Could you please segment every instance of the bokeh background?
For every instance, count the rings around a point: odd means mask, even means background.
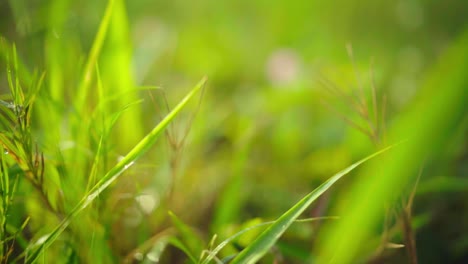
[[[114,87],[160,86],[165,92],[139,90],[113,106],[118,109],[141,97],[141,109],[125,113],[113,134],[115,144],[112,150],[115,156],[122,155],[167,113],[166,101],[170,109],[205,75],[208,81],[200,104],[195,103],[173,123],[166,138],[112,188],[104,205],[110,244],[115,259],[121,259],[167,224],[166,212],[169,208],[194,228],[208,241],[214,233],[226,234],[257,221],[274,219],[333,174],[385,145],[384,130],[410,106],[439,58],[468,28],[468,2],[455,0],[343,1],[244,1],[156,1],[124,1],[118,8],[119,22],[112,23],[99,60],[103,80],[112,94]],[[46,72],[46,86],[52,97],[62,101],[65,108],[74,102],[74,94],[85,58],[89,52],[107,5],[106,1],[78,1],[2,0],[0,4],[0,35],[15,45],[26,69]],[[420,263],[464,263],[468,258],[468,191],[467,116],[446,142],[438,161],[423,170],[416,194],[413,218]],[[385,110],[380,143],[376,145],[368,137],[346,122],[347,118],[366,125],[341,97],[328,91],[332,82],[346,94],[357,94],[361,84],[367,99],[371,98],[373,76],[379,107]],[[316,225],[302,225],[291,229],[280,243],[279,255],[284,263],[304,263],[313,253]],[[308,216],[329,215],[348,191],[354,178],[351,174],[331,190],[309,211]],[[391,249],[381,263],[404,263],[406,259],[404,249]],[[7,94],[6,71],[0,71],[0,90]],[[47,130],[37,132],[38,141],[47,149]],[[183,253],[176,250],[166,258],[181,262]],[[372,249],[362,253],[360,260],[371,258]],[[145,210],[135,210],[135,203],[146,204]],[[402,241],[397,232],[392,238],[396,244]],[[126,119],[140,125],[128,127]],[[379,237],[381,230],[375,230],[375,238]],[[169,191],[172,197],[167,201]]]

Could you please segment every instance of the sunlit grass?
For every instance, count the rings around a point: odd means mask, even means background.
[[[391,72],[386,74],[389,52],[364,65],[360,58],[366,53],[358,41],[356,55],[348,44],[348,57],[322,73],[310,64],[319,55],[336,59],[336,50],[328,29],[306,24],[298,14],[308,15],[311,7],[299,2],[289,3],[238,3],[239,7],[214,3],[209,15],[203,13],[208,4],[153,3],[148,6],[117,0],[85,5],[68,1],[53,0],[36,9],[18,1],[9,1],[18,35],[0,35],[0,176],[0,263],[277,263],[349,263],[403,259],[413,264],[418,262],[418,253],[427,249],[416,244],[418,233],[440,215],[429,210],[413,210],[420,196],[431,202],[430,195],[457,195],[467,190],[467,182],[462,178],[466,136],[468,38],[466,33],[455,42],[444,42],[449,48],[423,77],[425,81],[414,97],[402,95],[408,101],[402,107],[391,98]],[[281,61],[279,71],[288,71],[291,62],[296,70],[291,82],[275,83],[267,69],[271,56],[287,49],[293,61]],[[137,58],[132,57],[138,47],[152,48],[142,72]],[[466,244],[459,238],[453,252],[462,257]],[[196,83],[201,74],[209,74],[211,90],[204,94],[207,77]],[[313,40],[301,37],[314,31]],[[361,79],[368,66],[370,70],[366,80]],[[329,71],[336,71],[337,78],[330,78]],[[267,15],[251,11],[262,9]],[[284,24],[277,23],[284,15]],[[146,43],[131,43],[136,39]]]

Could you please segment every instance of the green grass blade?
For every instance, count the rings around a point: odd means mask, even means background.
[[[102,66],[102,78],[106,94],[119,93],[126,93],[126,96],[119,97],[113,106],[114,109],[118,109],[120,105],[125,105],[138,99],[138,91],[135,86],[132,67],[132,47],[129,20],[128,22],[126,3],[124,0],[114,0],[113,10],[104,47],[100,55],[99,60]],[[118,138],[117,149],[127,149],[137,142],[143,134],[142,112],[141,108],[131,108],[122,115],[121,119],[116,125],[116,130],[118,133]],[[115,73],[119,73],[117,78]],[[129,126],[133,129],[128,129]]]
[[[394,145],[383,149],[355,163],[333,176],[313,191],[307,195],[280,217],[251,244],[239,253],[230,264],[249,263],[255,263],[267,253],[268,251],[276,242],[291,224],[308,208],[311,203],[327,190],[336,182],[351,171],[368,160],[390,149]]]
[[[191,253],[191,255],[199,255],[203,248],[203,246],[204,242],[194,230],[186,224],[172,212],[170,211],[169,210],[169,215],[176,229],[180,235],[181,239],[187,246]]]
[[[69,46],[71,44],[68,38],[58,38],[57,36],[62,34],[64,31],[65,22],[69,13],[71,2],[70,0],[52,0],[48,6],[47,11],[48,12],[47,31],[45,38],[45,47],[46,52],[45,61],[48,70],[47,78],[48,88],[51,98],[55,101],[59,101],[63,98],[65,90],[63,87],[66,81],[65,81],[64,77],[66,73],[63,65],[66,61],[70,61],[70,56],[65,47]]]
[[[202,264],[207,264],[216,257],[217,254],[227,245],[245,233],[246,233],[252,230],[257,229],[261,227],[269,226],[275,223],[275,221],[267,221],[269,222],[264,222],[244,229],[238,232],[221,242],[215,249],[211,250],[210,251],[208,255],[201,263]],[[318,217],[314,218],[298,219],[294,220],[295,223],[308,222],[331,219],[338,219],[338,217]]]
[[[191,263],[197,263],[195,256],[193,256],[191,252],[180,240],[175,237],[171,237],[168,242],[173,246],[179,249],[186,254],[189,259],[190,259]]]
[[[0,33],[0,60],[4,61],[4,62],[8,63],[9,57],[10,52],[12,49],[13,44],[10,44]],[[25,83],[30,83],[32,79],[32,75],[28,70],[24,63],[18,58],[17,65],[18,72],[15,74],[18,74]]]
[[[245,192],[242,191],[245,183],[243,172],[247,164],[249,153],[249,145],[248,143],[240,149],[236,151],[232,160],[233,174],[231,176],[222,192],[218,202],[217,202],[211,227],[212,231],[219,230],[227,223],[232,222],[239,213],[245,200]]]
[[[0,242],[5,243],[7,236],[7,216],[10,203],[11,199],[9,187],[10,186],[9,179],[9,175],[7,165],[5,159],[4,148],[0,145],[0,167],[1,165],[0,174],[0,191],[1,195],[0,202],[1,200],[0,215]],[[5,254],[3,244],[0,248],[0,255],[2,256]]]
[[[115,0],[109,0],[109,1],[102,19],[97,33],[92,46],[90,53],[86,62],[82,78],[78,89],[78,93],[76,96],[76,106],[79,111],[83,108],[85,104],[88,91],[95,71],[94,68],[97,62],[98,57],[101,52],[104,41],[108,31],[109,26],[113,11],[114,4]]]
[[[74,185],[73,193],[69,192],[69,196],[72,204],[78,203],[80,197],[85,194],[86,179],[82,176],[86,174],[85,167],[80,164],[86,164],[87,160],[82,151],[88,148],[89,136],[81,131],[85,131],[89,130],[89,122],[83,122],[84,118],[89,116],[88,100],[90,97],[90,93],[96,72],[97,62],[102,52],[105,40],[108,36],[110,21],[115,8],[115,0],[109,0],[98,30],[95,37],[90,51],[87,57],[79,84],[73,99],[74,113],[77,115],[72,115],[70,119],[70,129],[74,142],[78,148],[74,148],[67,159],[73,160],[75,164],[78,164],[64,180],[65,185]],[[58,123],[59,119],[53,121],[55,128]],[[52,131],[57,134],[58,131]]]
[[[92,165],[89,177],[88,178],[87,191],[89,191],[90,190],[92,185],[95,184],[97,176],[98,170],[98,168],[101,162],[102,153],[103,143],[103,138],[101,135],[100,141],[99,139],[98,145],[94,159],[93,165]]]
[[[102,192],[126,170],[153,145],[169,124],[195,95],[204,85],[207,78],[203,78],[179,103],[151,132],[147,135],[122,159],[101,179],[98,182],[63,220],[47,237],[40,242],[36,243],[37,248],[31,254],[27,256],[25,263],[33,263],[59,236],[70,224],[73,219],[82,211],[90,205],[98,196]]]

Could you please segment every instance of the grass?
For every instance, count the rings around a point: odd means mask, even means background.
[[[25,259],[27,263],[32,263],[37,260],[38,256],[42,254],[45,249],[52,244],[78,214],[85,209],[111,184],[124,172],[133,165],[138,158],[148,151],[163,132],[168,125],[177,115],[187,103],[203,86],[206,80],[204,79],[166,116],[166,117],[124,157],[96,183],[76,206],[49,235],[39,243],[34,244],[39,247]]]
[[[233,10],[247,10],[217,4],[205,23],[196,17],[206,6],[167,4],[179,12],[171,13],[170,8],[159,6],[158,21],[144,16],[137,3],[112,0],[83,7],[68,1],[52,1],[36,12],[19,2],[8,3],[18,32],[28,32],[32,21],[41,21],[41,28],[29,43],[23,38],[0,32],[0,214],[0,263],[355,263],[457,261],[466,256],[466,237],[462,234],[450,243],[437,236],[429,239],[447,244],[447,249],[433,249],[422,237],[431,236],[435,224],[450,233],[448,222],[463,231],[454,221],[462,218],[449,205],[466,205],[463,194],[467,189],[463,176],[466,148],[466,126],[468,33],[461,33],[423,72],[421,87],[403,107],[398,106],[392,89],[380,87],[389,76],[376,60],[364,65],[359,58],[364,54],[347,46],[348,56],[331,69],[324,67],[320,74],[310,75],[309,55],[319,53],[332,57],[332,43],[305,48],[297,38],[304,35],[299,18],[310,10],[298,2],[285,6],[274,2],[267,8],[260,3],[254,5],[269,15],[245,12],[242,17],[251,24],[244,36],[240,33]],[[277,43],[297,43],[287,52],[302,51],[281,63],[300,68],[292,82],[270,82],[263,77],[261,62],[269,63],[267,50],[274,54]],[[177,47],[152,47],[153,32],[158,36],[177,36],[170,39]],[[155,49],[142,63],[133,57],[134,51],[150,46]],[[84,11],[89,19],[75,25],[71,18],[79,16]],[[441,260],[429,254],[450,251],[450,257]],[[281,26],[273,22],[283,15],[289,18]],[[140,43],[132,41],[139,33],[148,41]],[[330,78],[340,67],[346,76]],[[316,28],[318,35],[326,39],[329,32]],[[177,35],[171,29],[187,24]],[[361,79],[361,73],[368,67],[368,79]],[[141,81],[161,84],[157,86],[143,85]],[[265,19],[259,28],[258,15]],[[150,67],[148,61],[152,59],[158,62]]]
[[[58,99],[63,95],[63,91],[57,91],[55,86],[51,87],[50,93],[40,91],[45,74],[28,82],[22,79],[30,74],[20,72],[16,48],[2,38],[2,52],[6,59],[10,95],[7,101],[2,101],[3,113],[2,126],[6,129],[2,136],[2,205],[2,262],[17,261],[23,258],[25,263],[33,263],[44,257],[44,253],[59,237],[67,229],[74,229],[70,226],[87,207],[123,173],[135,163],[137,159],[150,149],[166,128],[188,102],[204,86],[205,78],[142,139],[125,155],[119,158],[119,162],[101,176],[102,170],[109,166],[109,147],[107,139],[117,121],[134,108],[139,102],[132,103],[114,113],[108,102],[111,97],[105,96],[107,92],[99,70],[98,61],[104,42],[111,26],[121,27],[125,20],[122,1],[109,1],[100,26],[85,64],[73,102],[73,113],[69,116],[71,140],[75,147],[69,152],[63,153],[60,146],[55,145],[61,133],[60,128],[65,102]],[[48,234],[41,230],[42,235],[28,245],[21,254],[16,254],[16,260],[10,258],[15,244],[16,236],[23,231],[25,224],[10,237],[11,231],[7,231],[10,203],[13,199],[21,174],[25,176],[35,188],[49,210],[59,223]],[[38,122],[46,126],[45,146],[49,142],[62,159],[74,161],[67,169],[64,163],[54,167],[34,143],[31,121],[32,108],[40,113]],[[137,119],[130,119],[137,124],[131,129],[126,128],[121,136],[126,140],[131,140],[141,127]],[[117,99],[123,104],[136,89],[129,89],[129,80],[124,85]],[[93,85],[97,86],[97,99],[94,111],[89,104]],[[53,75],[58,72],[53,71],[49,77],[51,84],[62,77]],[[22,172],[10,175],[11,166],[18,166]],[[63,190],[67,190],[67,195],[62,200],[56,195]],[[69,231],[75,235],[80,236],[81,231]],[[88,155],[90,145],[95,155]],[[113,34],[121,34],[120,30],[114,30]],[[96,135],[84,131],[95,130]],[[97,240],[93,238],[93,244],[98,246]],[[127,119],[125,124],[130,125]],[[89,116],[94,118],[84,118]]]
[[[315,190],[306,196],[280,217],[251,244],[247,248],[242,251],[233,259],[232,263],[256,263],[260,258],[264,256],[275,243],[288,228],[310,205],[314,201],[327,190],[337,181],[352,170],[368,160],[388,150],[390,148],[387,148],[355,163],[349,167],[338,173],[321,185]]]
[[[392,138],[408,137],[408,142],[383,161],[375,162],[363,173],[363,177],[357,181],[349,194],[350,203],[351,207],[342,208],[341,212],[350,220],[341,223],[328,233],[322,249],[321,261],[332,259],[338,263],[349,263],[355,256],[359,244],[367,240],[371,229],[381,217],[380,211],[382,206],[379,202],[395,199],[396,190],[403,190],[405,185],[417,177],[421,165],[424,161],[433,160],[444,146],[447,137],[463,119],[466,113],[463,109],[467,94],[462,88],[466,82],[462,72],[466,67],[466,55],[467,34],[464,34],[442,58],[427,81],[421,96],[412,108],[397,121],[390,133]],[[434,89],[445,84],[449,84],[445,90]],[[449,104],[452,111],[448,116],[444,109],[449,109]],[[349,234],[347,236],[338,240],[339,234]],[[361,228],[356,228],[355,223],[360,223]],[[419,133],[424,130],[428,133]],[[376,189],[382,191],[376,193]]]

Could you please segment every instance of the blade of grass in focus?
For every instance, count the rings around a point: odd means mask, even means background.
[[[178,114],[195,94],[203,87],[207,78],[203,78],[181,101],[152,131],[148,134],[124,157],[102,178],[96,184],[52,232],[42,241],[36,243],[37,248],[32,250],[34,251],[27,256],[25,263],[33,263],[60,235],[70,224],[73,219],[77,216],[95,200],[102,191],[103,191],[113,182],[126,170],[133,165],[135,161],[147,151],[156,141],[168,125]]]
[[[210,250],[208,255],[207,256],[201,263],[202,264],[207,264],[216,257],[217,254],[227,245],[245,233],[258,228],[270,226],[276,222],[274,221],[268,221],[243,229],[221,242],[217,247],[212,250]],[[314,218],[298,219],[294,220],[294,223],[298,223],[309,222],[324,220],[333,219],[339,219],[336,217],[318,217]]]
[[[353,164],[330,178],[313,191],[307,195],[280,217],[251,244],[239,253],[230,264],[249,263],[255,263],[267,253],[268,251],[276,242],[287,229],[308,207],[311,203],[327,190],[336,182],[351,171],[363,163],[388,150],[394,146],[390,146],[379,151]]]

